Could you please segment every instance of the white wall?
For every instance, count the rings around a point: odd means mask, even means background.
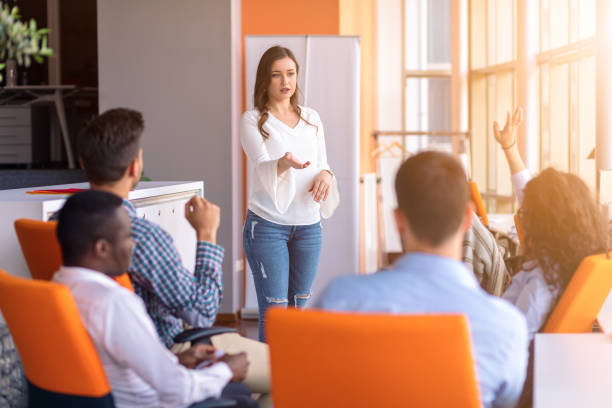
[[[233,260],[242,259],[241,239],[237,236],[242,218],[240,211],[236,220],[236,203],[241,203],[241,163],[237,132],[233,125],[240,113],[240,52],[233,48],[240,39],[240,0],[98,0],[98,44],[100,111],[121,106],[137,109],[143,112],[146,127],[143,142],[145,174],[155,180],[205,180],[205,197],[221,207],[221,225],[218,236],[219,243],[225,248],[224,279],[225,292],[221,312],[230,313],[239,310],[241,276]]]

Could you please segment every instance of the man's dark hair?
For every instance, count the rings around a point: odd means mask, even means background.
[[[404,214],[415,237],[420,240],[435,246],[440,245],[448,238],[458,230],[464,217],[469,198],[468,184],[464,170],[460,163],[450,155],[438,152],[430,151],[420,153],[410,158],[403,163],[396,176],[395,187],[399,209]]]
[[[98,184],[113,182],[120,180],[130,164],[138,155],[140,147],[140,139],[145,126],[141,112],[125,108],[117,108],[109,110],[94,118],[81,130],[77,142],[78,153],[86,172],[89,181]]]
[[[97,190],[88,190],[74,195],[69,198],[59,212],[58,218],[57,235],[62,252],[64,265],[69,266],[78,266],[81,261],[97,240],[103,238],[112,242],[114,236],[113,232],[114,220],[118,208],[122,206],[123,200],[114,194]]]

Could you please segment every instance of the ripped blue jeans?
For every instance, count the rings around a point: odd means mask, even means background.
[[[265,341],[265,312],[271,306],[288,306],[303,307],[311,296],[310,292],[318,267],[321,248],[322,236],[320,222],[309,225],[281,225],[265,220],[249,210],[247,215],[243,233],[243,244],[247,259],[253,275],[258,300],[259,314],[259,341]]]

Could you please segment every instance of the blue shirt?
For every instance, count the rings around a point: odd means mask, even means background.
[[[535,260],[527,264],[528,270],[522,270],[513,277],[511,284],[503,294],[503,298],[515,305],[526,317],[529,335],[529,339],[532,340],[537,332],[543,327],[548,317],[556,302],[558,295],[558,289],[549,287],[545,279],[542,270]]]
[[[396,313],[460,313],[468,316],[475,355],[477,375],[483,404],[488,407],[513,407],[519,399],[526,374],[528,351],[527,329],[525,319],[518,310],[502,299],[489,295],[480,288],[473,274],[461,262],[447,258],[421,253],[411,253],[399,258],[391,269],[364,276],[346,276],[335,279],[320,297],[316,307],[338,311],[383,312]]]

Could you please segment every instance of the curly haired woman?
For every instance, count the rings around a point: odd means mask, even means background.
[[[497,122],[493,124],[495,137],[505,154],[512,176],[512,183],[520,205],[518,212],[524,258],[521,270],[514,276],[510,286],[502,297],[511,302],[525,314],[527,320],[530,338],[544,325],[548,317],[581,261],[587,256],[605,251],[607,239],[606,223],[592,194],[584,182],[577,176],[550,168],[544,170],[533,179],[521,158],[517,146],[516,131],[522,120],[522,111],[520,107],[515,110],[512,119],[508,112],[505,126],[501,131]]]

